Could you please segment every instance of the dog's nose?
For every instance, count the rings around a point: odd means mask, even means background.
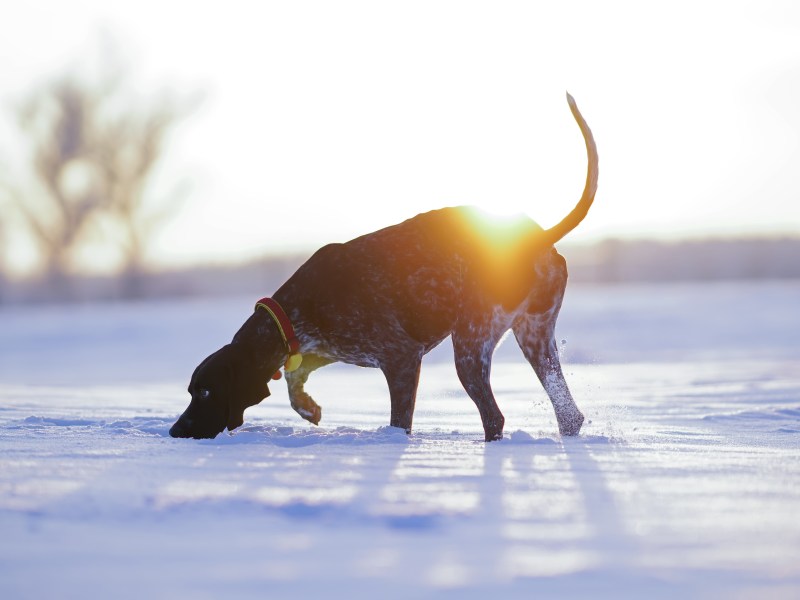
[[[184,419],[180,419],[169,429],[169,435],[174,438],[188,438],[192,436],[189,430],[190,428],[190,423],[187,423]]]

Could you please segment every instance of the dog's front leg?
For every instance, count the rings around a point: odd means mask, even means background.
[[[395,357],[391,360],[382,362],[381,369],[385,375],[390,392],[391,410],[390,425],[404,429],[407,433],[411,432],[417,390],[421,365],[421,356],[404,357]]]
[[[311,372],[334,361],[311,354],[305,354],[301,366],[294,371],[286,373],[286,377],[291,406],[302,418],[318,426],[321,417],[321,408],[303,388]]]
[[[554,335],[554,321],[541,316],[532,316],[514,325],[513,330],[516,339],[526,358],[533,368],[550,399],[554,409],[561,435],[578,435],[584,420],[584,416],[576,405],[563,375]]]

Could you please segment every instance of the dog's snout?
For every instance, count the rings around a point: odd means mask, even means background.
[[[169,431],[169,435],[174,438],[187,438],[192,437],[191,428],[191,423],[189,420],[182,417],[175,422]]]
[[[181,416],[173,425],[169,431],[169,435],[174,438],[212,439],[216,437],[224,428],[224,426],[215,430],[202,420],[194,419],[190,419],[185,416]]]

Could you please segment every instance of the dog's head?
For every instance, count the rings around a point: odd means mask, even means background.
[[[230,431],[242,425],[244,419],[243,414],[245,409],[259,403],[270,394],[265,377],[261,377],[252,360],[251,354],[240,344],[228,344],[208,357],[198,365],[191,378],[188,389],[191,396],[191,403],[169,431],[171,437],[186,438],[214,438],[226,428]]]

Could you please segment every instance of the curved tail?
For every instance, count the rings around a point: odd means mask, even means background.
[[[555,226],[543,231],[545,245],[551,245],[556,243],[571,231],[585,218],[594,199],[597,188],[598,174],[598,154],[592,132],[578,109],[573,97],[567,92],[567,99],[572,113],[583,134],[587,151],[588,163],[586,182],[582,196],[571,212]]]

